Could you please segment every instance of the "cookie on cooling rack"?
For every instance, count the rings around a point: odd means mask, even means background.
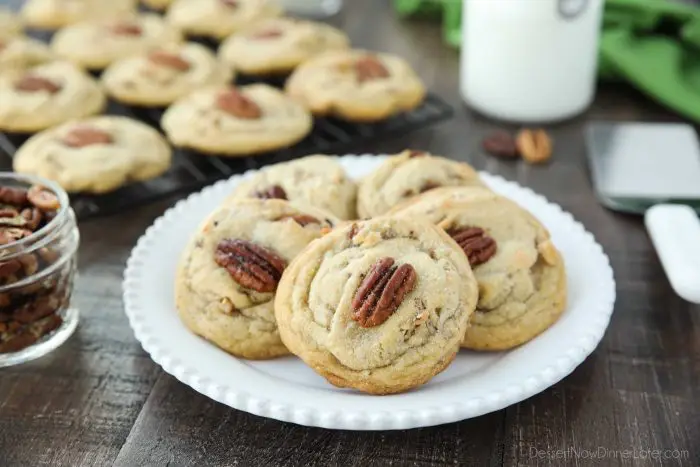
[[[196,43],[185,43],[181,44],[166,44],[146,53],[129,57],[116,61],[105,70],[102,76],[102,82],[108,95],[117,101],[139,106],[166,106],[195,90],[203,87],[224,85],[233,79],[233,71],[227,66],[218,61],[215,56],[208,48]]]
[[[464,253],[443,231],[424,221],[383,217],[367,221],[346,224],[312,243],[287,267],[280,283],[275,302],[275,312],[282,340],[289,350],[336,386],[353,388],[373,394],[387,394],[401,392],[422,384],[447,367],[457,352],[477,300],[477,286]]]
[[[100,116],[65,123],[32,136],[17,152],[13,161],[14,171],[36,175],[58,182],[67,192],[105,193],[133,181],[142,181],[154,178],[165,172],[171,165],[171,149],[160,133],[151,127],[138,121],[118,116]]]
[[[308,59],[321,53],[333,50],[345,49],[349,47],[349,40],[343,32],[327,24],[286,18],[274,18],[257,23],[241,32],[234,34],[224,41],[219,49],[219,57],[243,73],[254,75],[284,74],[289,72]]]
[[[153,14],[141,14],[115,18],[90,20],[74,24],[62,29],[55,34],[51,42],[52,50],[59,56],[88,69],[100,69],[104,68],[116,60],[136,54],[150,51],[167,44],[180,42],[182,38],[180,32],[164,22],[160,16]]]
[[[330,213],[308,206],[281,200],[268,200],[250,199],[223,204],[202,224],[185,249],[178,268],[176,282],[176,304],[179,315],[188,328],[233,355],[251,359],[266,359],[290,353],[280,339],[273,308],[273,302],[280,277],[290,261],[309,243],[338,222]]]
[[[254,84],[240,87],[224,86],[207,88],[195,91],[180,99],[168,108],[162,117],[161,125],[169,139],[174,145],[192,149],[208,154],[227,156],[245,156],[290,146],[304,138],[311,130],[313,122],[307,109],[275,88],[264,84]]]
[[[166,16],[167,20],[173,25],[188,35],[199,36],[204,36],[219,40],[244,29],[259,21],[269,18],[279,16],[283,13],[280,5],[274,0],[174,0],[168,10]]]
[[[427,191],[441,186],[484,186],[476,171],[468,164],[451,160],[422,151],[414,150],[408,150],[387,159],[372,172],[361,180],[358,185],[358,213],[361,218],[371,218],[385,213],[398,204]]]
[[[376,121],[385,119],[398,113],[411,110],[420,105],[426,95],[424,85],[406,61],[394,55],[358,50],[345,50],[325,53],[303,63],[293,72],[286,84],[286,91],[292,96],[305,104],[316,115],[329,115],[353,121]]]
[[[23,25],[21,21],[13,12],[6,8],[0,7],[0,43],[4,40],[21,34],[23,29]]]
[[[136,5],[136,0],[32,0],[27,0],[21,11],[21,17],[27,26],[42,29],[56,29],[80,21],[101,18],[112,18],[135,11]]]
[[[40,41],[29,37],[19,35],[11,38],[0,39],[0,70],[7,71],[5,70],[20,68],[27,68],[50,61],[55,58],[54,57],[47,45]]]
[[[101,112],[105,106],[106,98],[98,83],[91,77],[71,63],[57,61],[36,66],[25,70],[17,69],[0,72],[0,126],[0,131],[17,132],[32,132],[39,131],[72,119],[81,118]]]
[[[475,187],[438,188],[407,203],[389,214],[404,218],[424,217],[445,230],[461,247],[468,258],[479,286],[479,301],[462,345],[467,348],[479,350],[503,350],[512,348],[529,341],[551,326],[564,311],[567,292],[565,269],[563,259],[551,240],[548,232],[536,218],[515,203],[486,189]]]
[[[311,155],[292,161],[268,166],[260,170],[253,176],[242,181],[235,189],[230,199],[258,198],[267,199],[287,199],[291,201],[300,201],[324,209],[345,220],[355,218],[356,187],[354,182],[348,178],[343,168],[334,157],[323,155]]]

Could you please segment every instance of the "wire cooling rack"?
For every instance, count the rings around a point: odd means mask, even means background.
[[[113,192],[102,195],[77,194],[71,197],[72,205],[79,219],[118,212],[136,205],[141,205],[174,194],[196,190],[215,181],[244,171],[314,153],[332,153],[349,152],[354,148],[381,139],[406,133],[451,118],[454,109],[435,95],[428,95],[423,104],[415,110],[378,123],[367,124],[353,123],[330,118],[315,118],[313,130],[304,140],[292,147],[252,157],[236,158],[213,157],[182,149],[174,149],[173,164],[170,170],[158,178],[148,181],[129,184]],[[138,109],[111,103],[106,113],[129,116],[158,128],[163,109]],[[12,157],[27,137],[0,133],[0,152]],[[6,157],[0,161],[3,169],[11,170],[11,159]]]

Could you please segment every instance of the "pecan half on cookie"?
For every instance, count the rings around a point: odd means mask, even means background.
[[[483,229],[476,227],[460,227],[451,229],[447,232],[460,246],[468,257],[470,265],[473,267],[484,263],[494,256],[497,250],[497,245],[495,240],[486,234]]]
[[[258,105],[236,89],[228,89],[217,96],[216,104],[219,109],[233,116],[243,119],[259,119],[262,115],[262,111]]]
[[[380,60],[372,56],[368,56],[360,59],[355,62],[355,71],[359,82],[361,83],[372,80],[390,77],[388,69],[384,66]]]
[[[374,264],[365,277],[355,295],[352,304],[354,312],[353,318],[361,327],[371,327],[379,325],[386,321],[402,303],[406,295],[412,291],[416,284],[417,276],[415,269],[409,264],[403,264],[399,266],[394,266],[395,260],[387,256]]]
[[[215,260],[218,265],[225,268],[236,282],[243,286],[262,293],[271,292],[275,290],[283,272],[286,266],[286,261],[271,251],[252,242],[239,239],[231,240],[225,239],[218,244],[215,253]]]

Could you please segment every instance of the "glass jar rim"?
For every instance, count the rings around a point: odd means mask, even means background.
[[[4,250],[11,248],[15,248],[19,246],[31,245],[34,241],[46,232],[52,230],[56,225],[60,225],[68,214],[70,209],[70,201],[67,193],[58,183],[38,176],[13,172],[0,172],[0,186],[3,186],[3,181],[7,180],[23,182],[28,184],[28,188],[32,186],[37,185],[50,189],[57,196],[60,206],[55,217],[40,229],[32,233],[28,236],[7,244],[0,245],[0,256]]]

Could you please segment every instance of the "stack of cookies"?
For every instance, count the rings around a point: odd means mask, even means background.
[[[143,0],[149,12],[139,11],[136,0],[27,0],[18,18],[3,9],[0,16],[0,132],[37,133],[17,154],[14,169],[56,180],[67,190],[97,193],[113,190],[130,181],[157,177],[170,167],[171,154],[151,156],[137,146],[128,132],[144,124],[123,118],[93,117],[106,109],[108,98],[123,105],[164,109],[160,125],[170,145],[194,150],[201,155],[247,156],[289,147],[301,141],[312,131],[315,116],[327,116],[361,122],[378,121],[415,108],[423,101],[426,89],[405,60],[389,54],[352,49],[345,33],[327,24],[285,17],[275,0]],[[283,90],[261,82],[241,87],[233,84],[239,74],[264,81],[273,76],[287,78]],[[49,45],[23,35],[22,27],[56,30]],[[93,167],[103,172],[117,171],[105,181],[85,181]],[[186,41],[204,36],[208,42],[221,41],[216,52],[198,42]],[[166,139],[151,131],[148,146],[163,146]],[[82,135],[65,145],[65,132]],[[136,132],[143,136],[148,130],[142,127]]]
[[[333,384],[373,394],[398,393],[423,384],[450,364],[460,347],[479,351],[508,350],[529,341],[551,326],[565,310],[566,280],[563,260],[540,221],[515,203],[491,191],[469,165],[419,151],[407,151],[391,157],[357,183],[349,179],[334,157],[316,155],[266,168],[240,183],[229,197],[200,226],[183,253],[176,278],[176,302],[179,315],[189,329],[235,356],[251,359],[265,359],[293,353]]]

